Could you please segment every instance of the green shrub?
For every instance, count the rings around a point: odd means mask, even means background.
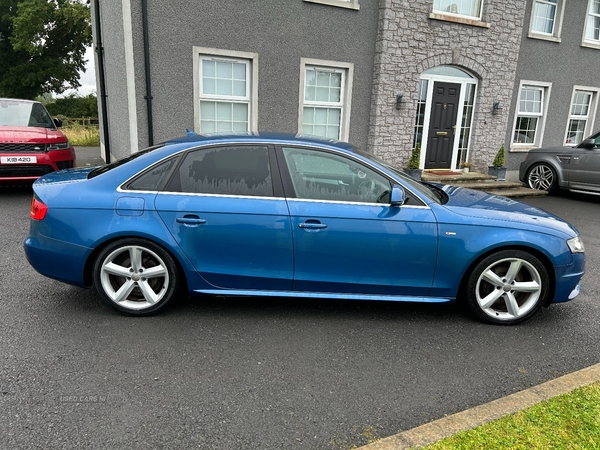
[[[493,163],[492,162],[493,167],[504,167],[505,161],[505,149],[503,143],[501,147],[495,157]]]
[[[93,93],[86,96],[80,96],[74,94],[61,98],[50,100],[44,104],[52,116],[63,116],[71,118],[89,118],[87,117],[97,118],[98,116],[97,98]]]
[[[420,147],[421,147],[420,143],[417,143],[412,151],[412,153],[407,166],[408,169],[419,169],[420,159]]]

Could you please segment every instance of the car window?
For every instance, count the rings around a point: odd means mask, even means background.
[[[111,170],[125,164],[164,146],[164,144],[159,144],[140,151],[122,159],[114,161],[108,164],[98,167],[94,169],[88,174],[88,178],[90,179],[110,171]]]
[[[173,192],[232,195],[257,196],[273,196],[273,188],[268,148],[261,146],[228,146],[196,150],[188,153],[179,168],[166,190]]]
[[[29,120],[28,126],[34,127],[38,127],[55,128],[55,125],[52,119],[43,105],[39,103],[33,103]]]
[[[427,183],[420,182],[405,173],[404,171],[373,155],[362,151],[356,151],[356,153],[372,161],[377,163],[393,173],[397,177],[401,179],[403,183],[408,184],[410,188],[426,197],[439,203],[445,204],[448,200],[446,197],[442,198],[438,197],[445,194],[438,189],[435,189]],[[422,202],[413,197],[409,194],[405,203],[406,204],[422,204]]]
[[[143,173],[127,185],[127,189],[134,190],[148,190],[152,191],[159,190],[162,184],[166,181],[165,178],[170,172],[176,160],[177,159],[173,158],[169,160],[158,164]]]
[[[285,162],[289,171],[296,198],[322,200],[371,203],[389,203],[391,186],[389,181],[384,177],[370,168],[351,159],[324,151],[300,148],[282,147]]]

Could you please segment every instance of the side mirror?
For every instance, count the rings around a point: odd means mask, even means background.
[[[399,207],[403,205],[406,200],[406,195],[404,189],[399,185],[393,185],[391,195],[390,205],[393,207]]]
[[[63,126],[63,123],[61,119],[57,118],[53,118],[53,121],[56,127],[58,128]]]
[[[596,147],[595,139],[591,138],[587,138],[589,139],[585,139],[580,143],[579,147],[581,148],[592,149]]]

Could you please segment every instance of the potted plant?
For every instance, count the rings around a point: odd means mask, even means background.
[[[507,169],[504,167],[505,159],[505,148],[503,144],[498,151],[493,161],[492,166],[488,166],[488,174],[496,177],[497,181],[506,181],[506,173]]]
[[[460,166],[465,174],[469,172],[471,167],[472,167],[472,163],[466,161],[462,161],[460,164]]]
[[[419,182],[421,179],[422,169],[419,168],[420,162],[420,147],[421,147],[420,143],[417,143],[412,151],[412,153],[406,168],[404,170],[405,174],[406,173]]]

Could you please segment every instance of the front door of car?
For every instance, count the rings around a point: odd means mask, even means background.
[[[595,141],[595,148],[575,148],[571,159],[569,174],[569,188],[574,189],[600,191],[600,133],[593,137]]]
[[[294,290],[303,291],[371,294],[384,295],[426,295],[432,286],[437,252],[437,227],[435,219],[429,207],[423,205],[391,207],[389,203],[391,186],[390,181],[372,168],[347,156],[316,149],[283,147],[278,155],[282,169],[293,230],[294,254]]]
[[[195,150],[188,153],[172,177],[164,192],[158,194],[155,201],[156,210],[185,254],[205,281],[216,287],[233,289],[290,290],[292,285],[292,239],[289,215],[276,166],[271,164],[271,158],[275,161],[273,151],[266,146],[255,145],[249,146],[238,145],[215,147]]]

